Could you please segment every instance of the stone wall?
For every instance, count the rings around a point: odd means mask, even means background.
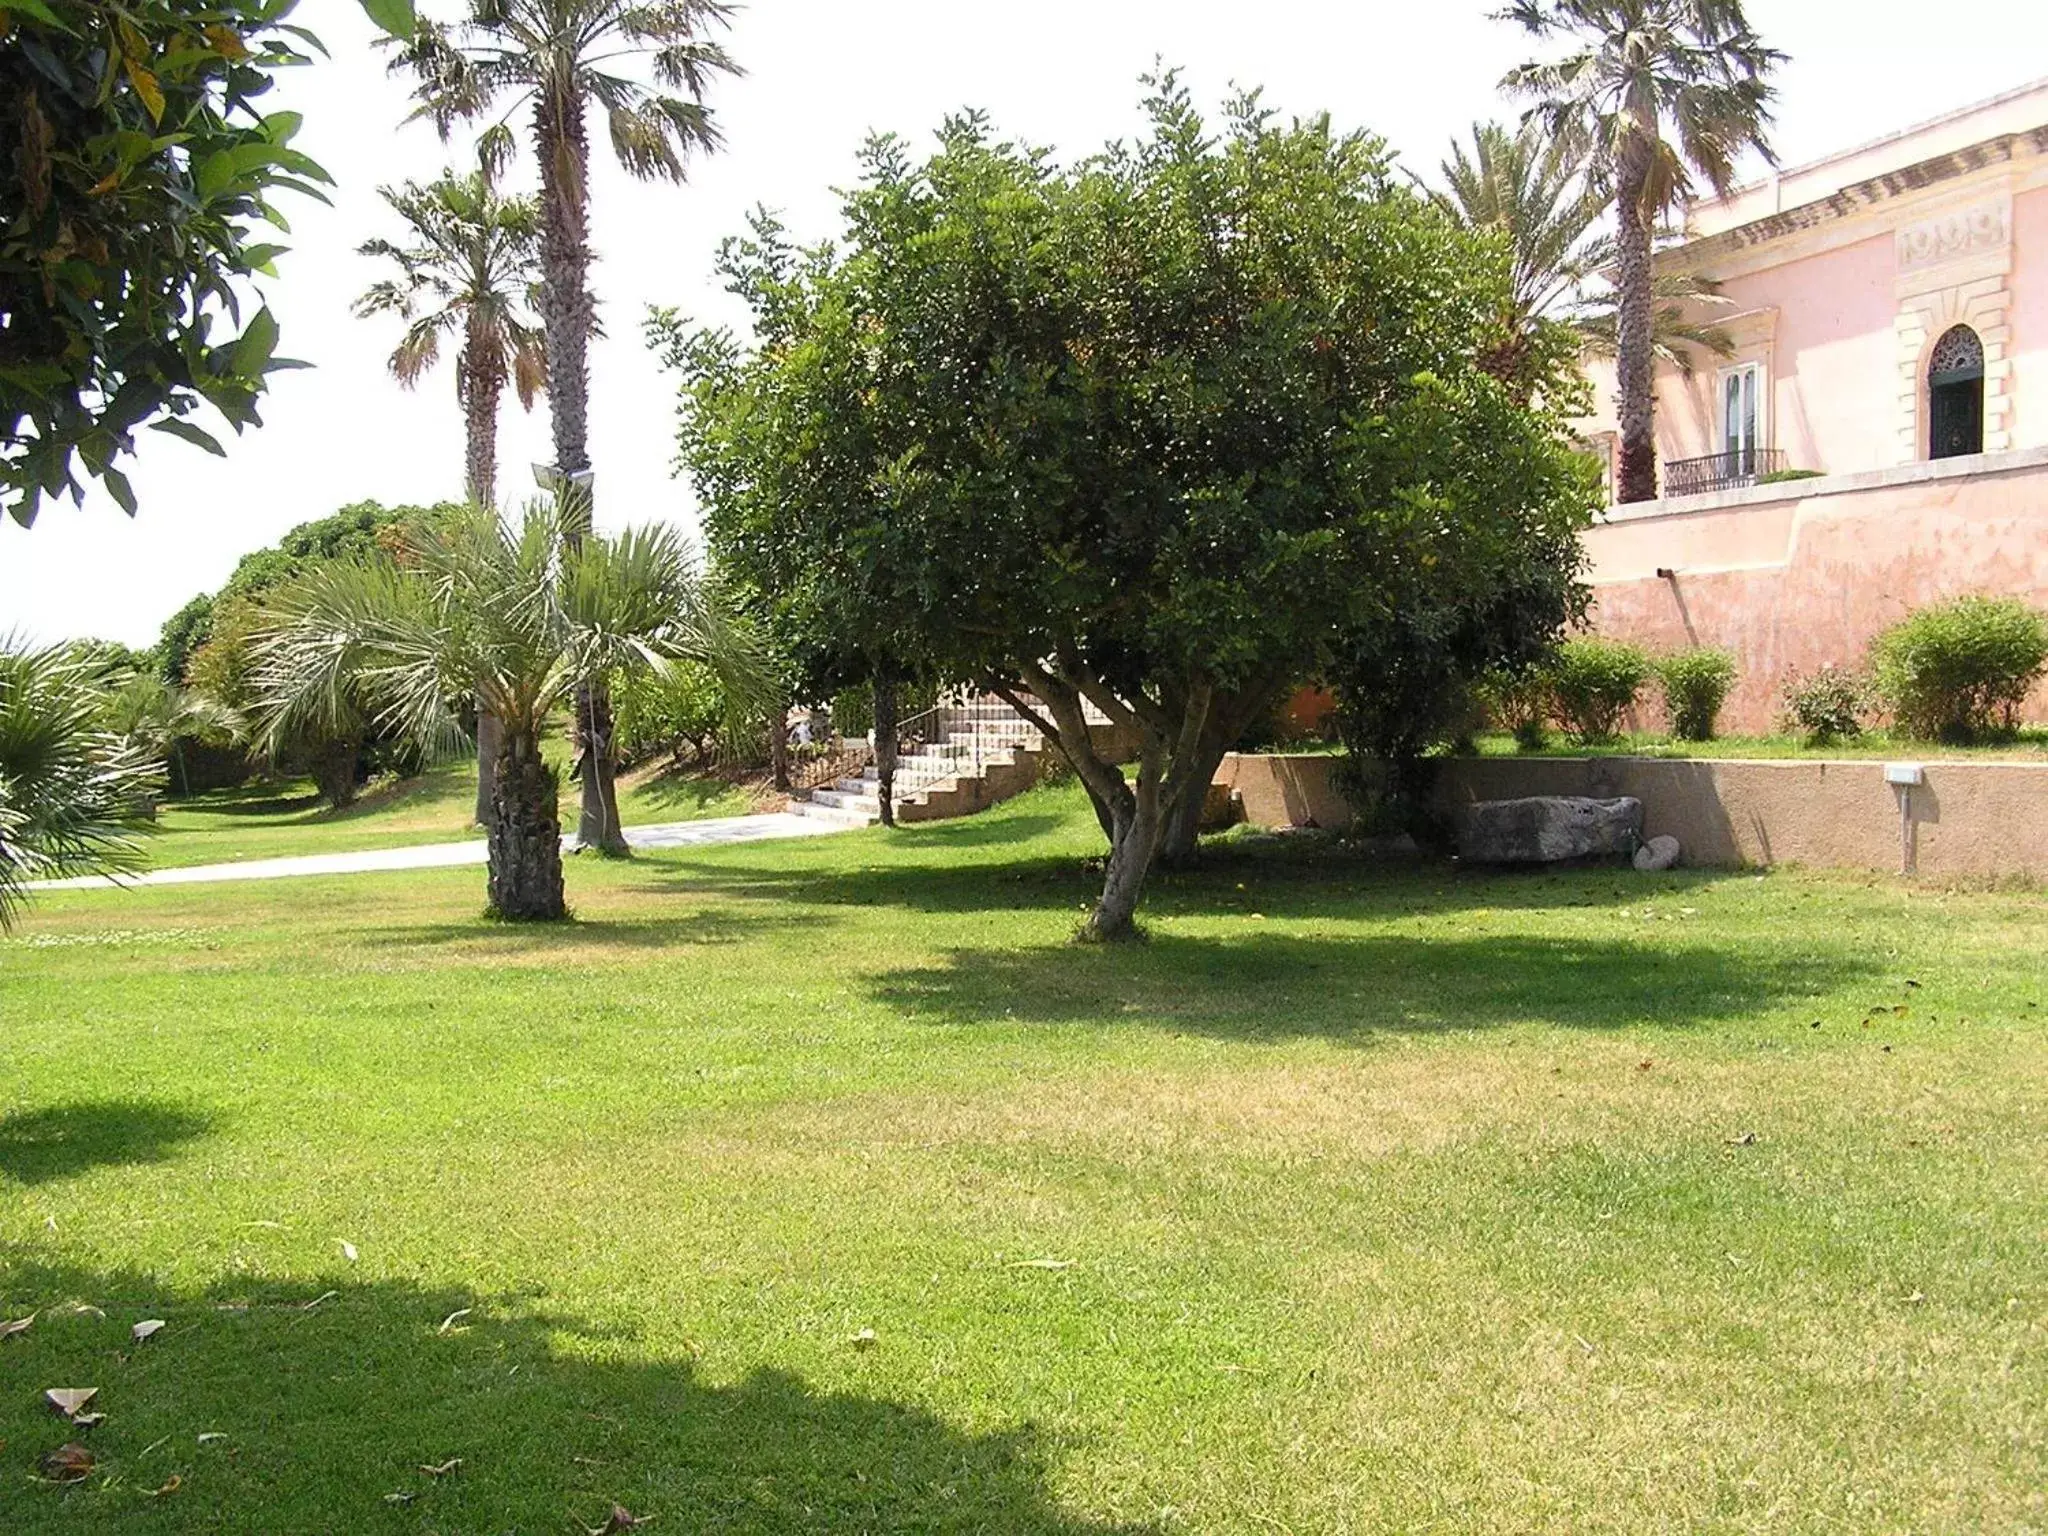
[[[1860,760],[1739,760],[1535,757],[1466,759],[1447,764],[1441,782],[1442,801],[1450,811],[1476,800],[1542,795],[1634,796],[1645,804],[1645,836],[1677,836],[1687,864],[1733,866],[1785,863],[1896,873],[1909,849],[1917,874],[1929,878],[2048,877],[2048,764],[1954,761],[1925,764],[1925,784],[1910,791],[1908,837],[1902,847],[1900,791],[1886,783],[1883,762]],[[1334,784],[1339,757],[1234,755],[1225,761],[1217,782],[1229,785],[1253,826],[1346,828],[1353,814]]]
[[[1733,652],[1743,674],[1721,720],[1724,731],[1758,733],[1774,729],[1786,681],[1827,664],[1861,666],[1871,637],[1920,606],[1962,593],[2014,595],[2048,608],[2048,449],[2033,449],[1615,508],[1587,537],[1596,630],[1661,652],[1711,644]],[[1646,706],[1637,725],[1661,724],[1661,711]],[[2032,717],[2048,717],[2048,694],[2033,700]]]

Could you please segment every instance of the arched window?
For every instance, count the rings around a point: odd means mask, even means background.
[[[1930,359],[1928,378],[1929,400],[1929,457],[1935,459],[1983,453],[1985,360],[1982,340],[1968,325],[1957,325],[1939,337]]]

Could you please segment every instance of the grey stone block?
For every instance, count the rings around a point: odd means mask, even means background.
[[[1469,862],[1488,864],[1547,863],[1602,857],[1626,857],[1639,843],[1643,820],[1642,802],[1634,798],[1596,799],[1573,797],[1535,797],[1515,800],[1480,802],[1470,807],[1459,841],[1460,856]]]

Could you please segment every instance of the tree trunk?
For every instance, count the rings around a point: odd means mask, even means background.
[[[1194,862],[1199,850],[1200,824],[1209,785],[1213,782],[1222,761],[1259,717],[1276,707],[1287,685],[1269,674],[1213,701],[1194,756],[1181,771],[1187,790],[1176,801],[1164,821],[1158,858],[1167,868],[1184,868]]]
[[[614,721],[607,688],[601,679],[589,679],[578,688],[576,704],[580,732],[580,781],[582,790],[577,839],[580,846],[595,849],[609,856],[625,856],[630,852],[623,833],[617,801]]]
[[[1617,408],[1620,444],[1618,499],[1625,504],[1656,499],[1657,473],[1654,425],[1653,279],[1651,213],[1645,206],[1644,190],[1650,167],[1650,145],[1638,133],[1623,147],[1617,190]]]
[[[569,482],[591,468],[588,446],[588,343],[596,315],[588,284],[588,141],[582,95],[542,93],[535,105],[535,138],[541,173],[541,290],[538,303],[547,353],[549,407],[556,468]],[[580,685],[576,700],[581,796],[578,843],[616,855],[627,852],[618,815],[610,701],[602,679],[592,678]],[[579,520],[570,532],[573,545],[593,526],[594,510],[588,485],[572,493]]]
[[[1159,848],[1161,825],[1159,785],[1160,753],[1149,747],[1142,759],[1138,783],[1122,804],[1111,804],[1115,826],[1103,890],[1080,935],[1085,942],[1125,942],[1141,937],[1134,915]]]
[[[351,736],[346,738],[321,742],[313,751],[310,771],[319,791],[332,809],[344,809],[356,799],[356,770],[361,744],[358,738]]]
[[[878,777],[880,816],[882,825],[893,828],[896,824],[893,797],[898,750],[898,728],[899,698],[897,683],[879,674],[873,683],[874,703],[875,755]]]
[[[788,706],[780,703],[770,714],[767,724],[768,744],[772,787],[778,791],[787,792],[790,788],[788,740]]]
[[[466,442],[466,484],[468,497],[479,507],[496,506],[496,437],[499,405],[506,380],[502,352],[492,341],[483,318],[473,313],[467,321],[463,353],[458,372],[459,392],[465,416]]]
[[[504,729],[493,782],[495,799],[488,826],[488,890],[490,911],[503,918],[516,921],[555,921],[566,916],[560,844],[557,778],[543,759],[536,734],[530,730]]]
[[[495,786],[499,757],[503,748],[504,732],[501,722],[487,710],[480,709],[477,718],[476,736],[478,756],[478,784],[474,818],[478,825],[489,828],[494,814]]]

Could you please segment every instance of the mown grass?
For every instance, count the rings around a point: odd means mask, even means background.
[[[0,1531],[564,1531],[619,1504],[679,1532],[2021,1531],[2048,1525],[2048,1125],[2048,916],[2038,898],[1801,875],[1474,874],[1361,860],[1301,839],[1228,839],[1204,871],[1156,887],[1144,946],[1072,946],[1098,835],[1072,791],[1041,791],[970,822],[569,866],[575,925],[539,931],[484,922],[477,871],[47,896],[0,952],[0,1314],[38,1319],[0,1350]],[[99,1386],[98,1475],[68,1490],[32,1480],[37,1458],[73,1433],[38,1403],[47,1386]]]
[[[472,821],[477,788],[474,759],[441,764],[411,778],[381,780],[369,786],[355,803],[338,811],[328,806],[308,779],[262,780],[167,803],[141,842],[147,867],[160,868],[459,841],[482,836]],[[620,812],[626,826],[748,813],[746,795],[717,780],[651,769],[629,775],[621,784]],[[574,829],[579,787],[567,777],[567,743],[550,742],[549,753],[564,777],[562,811],[565,827]]]

